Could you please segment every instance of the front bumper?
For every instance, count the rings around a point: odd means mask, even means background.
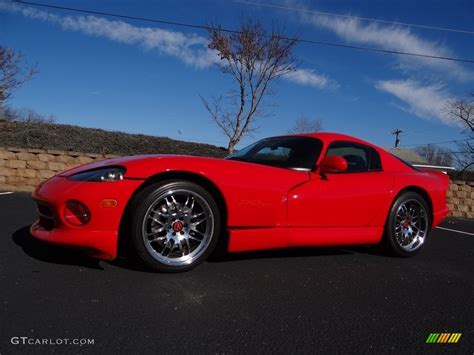
[[[31,226],[30,231],[34,237],[46,242],[83,249],[90,255],[102,259],[113,259],[117,256],[119,228],[125,208],[130,198],[143,181],[139,180],[124,180],[113,182],[96,183],[92,182],[79,182],[71,181],[64,177],[57,176],[50,179],[40,185],[33,193],[33,198],[37,201],[40,218]],[[83,226],[74,226],[67,222],[64,217],[66,205],[69,200],[79,201],[89,208],[91,215],[90,222]],[[117,203],[116,207],[103,207],[101,203],[104,199],[115,199]]]

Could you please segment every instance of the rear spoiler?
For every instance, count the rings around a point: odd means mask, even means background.
[[[413,164],[413,166],[424,170],[436,170],[441,171],[446,174],[447,174],[446,170],[453,171],[456,169],[453,167],[443,166],[429,165]]]

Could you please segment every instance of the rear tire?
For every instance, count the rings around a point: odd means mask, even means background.
[[[414,192],[404,192],[395,201],[391,207],[386,225],[384,239],[384,243],[390,253],[393,255],[401,257],[410,257],[419,253],[426,243],[429,238],[431,223],[430,210],[425,200],[418,194]]]
[[[221,216],[216,202],[209,192],[197,184],[182,180],[170,180],[151,185],[140,192],[134,199],[131,206],[131,238],[138,257],[149,267],[153,270],[161,272],[181,272],[190,270],[205,260],[213,251],[217,244],[221,229]]]

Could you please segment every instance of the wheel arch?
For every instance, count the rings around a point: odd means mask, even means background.
[[[127,235],[129,231],[130,208],[136,196],[144,189],[153,184],[170,180],[183,180],[195,183],[208,191],[215,199],[221,213],[221,218],[223,230],[227,224],[227,219],[228,211],[226,202],[223,193],[215,183],[208,178],[197,173],[186,171],[165,171],[151,176],[144,181],[134,192],[127,203],[120,224],[118,236],[118,254],[123,255],[128,248],[129,239]]]
[[[416,193],[422,197],[425,201],[429,209],[430,217],[430,221],[432,224],[433,220],[433,203],[431,197],[427,191],[421,187],[416,185],[411,185],[403,188],[397,193],[392,202],[392,206],[397,199],[400,195],[406,192],[412,192]]]

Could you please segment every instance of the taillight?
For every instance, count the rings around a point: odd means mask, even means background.
[[[75,200],[71,200],[67,202],[66,207],[64,213],[64,217],[67,222],[75,226],[82,226],[88,223],[91,218],[91,214],[87,206],[80,202]]]

